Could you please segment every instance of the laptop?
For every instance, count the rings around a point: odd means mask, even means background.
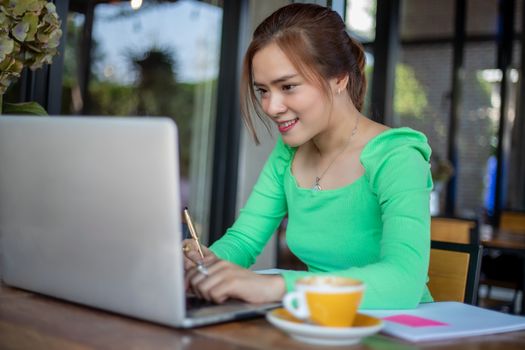
[[[218,305],[193,305],[202,303],[188,302],[185,291],[183,265],[177,127],[170,118],[97,117],[50,117],[0,116],[0,270],[4,284],[174,327],[192,327],[260,315],[279,304],[251,305],[239,301]]]

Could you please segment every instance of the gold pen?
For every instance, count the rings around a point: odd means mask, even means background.
[[[197,234],[192,221],[187,207],[185,207],[183,212],[185,217],[185,220],[188,226],[188,228],[192,237],[195,241],[197,245],[198,251],[202,259],[204,260],[204,256],[201,247]]]

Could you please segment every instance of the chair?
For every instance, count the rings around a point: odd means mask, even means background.
[[[453,217],[431,217],[431,239],[435,241],[452,242],[452,243],[475,244],[479,243],[479,227],[476,220]]]
[[[525,212],[515,211],[502,211],[500,218],[500,226],[499,224],[500,229],[505,230],[511,231],[519,233],[525,233]]]
[[[514,254],[497,251],[492,251],[483,257],[482,262],[482,268],[480,285],[487,285],[487,292],[486,297],[482,300],[483,304],[487,307],[498,309],[509,309],[511,313],[516,313],[516,306],[519,291],[522,289],[523,267],[523,258]],[[505,210],[500,214],[500,229],[525,234],[525,212]],[[510,302],[492,298],[492,287],[497,287],[507,289],[513,292],[512,300]]]
[[[436,241],[432,241],[431,246],[429,270],[428,274],[429,278],[428,287],[435,301],[457,301],[475,305],[477,301],[477,294],[481,261],[481,257],[482,247],[477,244],[466,244]]]

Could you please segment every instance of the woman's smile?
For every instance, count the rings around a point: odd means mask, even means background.
[[[277,122],[279,132],[283,134],[291,130],[296,124],[299,120],[300,119],[296,118],[295,119],[282,122]]]

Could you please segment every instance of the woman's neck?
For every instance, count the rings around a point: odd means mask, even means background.
[[[356,137],[361,123],[362,115],[352,104],[350,107],[334,109],[332,113],[326,130],[316,136],[312,140],[312,144],[321,157],[325,157],[335,153],[339,152],[348,146],[350,139]]]

